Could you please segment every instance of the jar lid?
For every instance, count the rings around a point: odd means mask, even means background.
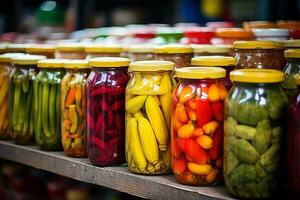
[[[289,29],[300,28],[300,21],[289,20],[285,21],[286,20],[279,20],[281,21],[277,21],[277,26],[280,28],[285,28]]]
[[[237,60],[235,57],[225,56],[198,56],[200,57],[196,57],[192,58],[192,65],[195,66],[202,66],[213,67],[230,66],[234,66],[237,64]]]
[[[16,43],[12,44],[8,44],[6,47],[6,51],[10,53],[24,53],[26,52],[26,48],[27,44],[19,44]]]
[[[11,63],[13,59],[14,58],[18,56],[21,56],[25,54],[21,53],[4,53],[6,54],[1,54],[0,57],[0,63]]]
[[[214,22],[207,22],[206,25],[207,27],[215,29],[220,28],[230,28],[234,27],[234,23],[232,22],[220,21],[216,21]]]
[[[212,45],[198,44],[194,44],[190,46],[193,48],[194,53],[202,53],[206,52],[211,53],[230,53],[230,52],[233,47],[232,45]]]
[[[294,80],[296,85],[300,86],[300,74],[296,74],[295,76],[294,74]]]
[[[187,37],[206,38],[208,38],[209,39],[215,36],[215,33],[213,29],[205,27],[189,27],[191,28],[186,28],[185,33],[184,31],[184,36]]]
[[[287,48],[300,48],[300,39],[296,39],[298,40],[288,40],[284,41],[284,47]]]
[[[275,49],[276,47],[276,43],[272,41],[235,41],[234,44],[234,48],[237,49]]]
[[[26,52],[29,53],[33,54],[36,53],[50,52],[53,53],[55,52],[55,47],[54,45],[46,44],[33,44],[35,45],[31,44],[33,45],[28,45],[26,48]]]
[[[168,44],[166,45],[162,45],[154,48],[154,53],[161,54],[168,54],[185,53],[193,53],[193,51],[192,47],[188,46],[189,45],[173,44]]]
[[[63,52],[83,52],[84,50],[84,46],[82,44],[76,43],[61,43],[56,46],[56,50]]]
[[[285,50],[284,53],[284,57],[287,58],[300,58],[300,49],[287,49],[289,50]]]
[[[64,68],[64,63],[67,61],[64,59],[42,59],[44,60],[39,60],[37,64],[38,67],[41,68]]]
[[[25,55],[21,55],[13,58],[12,60],[13,64],[24,65],[37,65],[37,63],[39,60],[46,59],[46,57],[45,56],[41,56],[35,55],[23,54]]]
[[[128,58],[118,57],[97,57],[99,58],[94,58],[90,60],[89,61],[89,65],[92,67],[98,67],[102,68],[109,67],[127,67],[129,65],[130,61]]]
[[[64,63],[64,68],[71,69],[88,69],[89,67],[89,61],[87,60],[83,60],[76,59],[74,60],[65,60]]]
[[[264,29],[274,28],[278,26],[277,25],[275,22],[267,21],[246,21],[248,22],[244,22],[243,25],[245,29],[251,29],[255,28]]]
[[[255,35],[255,36],[260,37],[274,36],[275,37],[288,37],[290,34],[288,29],[278,28],[273,28],[269,29],[252,29],[252,30]]]
[[[148,60],[150,61],[136,61],[129,64],[129,71],[145,72],[152,71],[171,71],[174,69],[175,63],[174,63],[170,61],[152,60]]]
[[[218,67],[181,67],[183,68],[179,68],[175,69],[175,77],[179,78],[194,79],[213,79],[224,78],[226,75],[226,70],[223,69]]]
[[[154,53],[154,47],[153,45],[141,44],[135,44],[137,45],[132,45],[128,47],[128,52],[135,53]]]
[[[112,45],[96,44],[92,44],[90,45],[86,45],[85,48],[85,52],[88,53],[121,53],[122,51],[122,47],[118,45]]]
[[[284,79],[284,73],[280,71],[267,69],[239,69],[241,70],[236,70],[231,72],[230,75],[230,80],[234,82],[254,83],[273,83],[282,82]]]
[[[218,37],[225,38],[234,38],[245,39],[249,39],[253,38],[253,33],[242,28],[219,28],[216,30],[216,34]]]
[[[0,52],[2,53],[6,52],[6,50],[7,44],[3,43],[0,43]]]

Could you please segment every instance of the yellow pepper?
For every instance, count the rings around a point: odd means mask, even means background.
[[[211,165],[207,164],[205,164],[201,165],[193,162],[189,162],[188,165],[188,169],[193,173],[199,175],[208,175],[210,172],[212,168]]]
[[[217,121],[212,121],[208,123],[203,126],[204,133],[207,134],[213,134],[219,126],[221,124]]]
[[[178,137],[181,138],[190,138],[192,135],[195,129],[193,125],[194,124],[186,124],[182,126],[181,126],[178,131]]]
[[[212,148],[213,142],[212,138],[210,138],[210,137],[206,135],[203,135],[201,136],[196,140],[199,145],[204,149],[208,149]]]
[[[219,88],[218,87],[216,84],[212,84],[209,88],[208,93],[208,98],[210,102],[215,102],[220,100],[219,92]]]

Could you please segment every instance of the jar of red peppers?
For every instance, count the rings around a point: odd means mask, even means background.
[[[113,45],[95,44],[90,44],[92,45],[87,45],[85,46],[86,58],[89,59],[97,57],[120,57],[120,55],[122,51],[122,47],[117,45]]]
[[[48,58],[53,58],[55,57],[54,53],[55,55],[55,47],[54,45],[44,44],[35,44],[33,45],[28,45],[26,48],[26,53],[36,55],[42,55],[47,57]]]
[[[276,45],[276,43],[272,41],[236,41],[234,44],[235,51],[237,60],[238,61],[237,66],[238,69],[252,68],[261,69],[271,69],[280,70],[281,72],[282,66],[280,64],[279,60],[275,53]]]
[[[85,57],[84,46],[78,43],[62,43],[57,45],[55,54],[55,58],[60,59],[84,59]]]
[[[156,60],[160,60],[171,61],[175,63],[175,66],[176,68],[181,67],[185,67],[190,65],[191,63],[191,59],[193,56],[193,50],[190,46],[184,45],[175,44],[171,44],[169,45],[163,45],[159,46],[154,49],[155,57]]]
[[[90,71],[88,61],[84,60],[65,60],[64,65],[67,71],[61,82],[61,89],[62,97],[61,95],[62,117],[62,144],[64,151],[67,156],[74,157],[87,157],[86,150],[87,131],[86,124],[86,82]]]
[[[251,40],[254,38],[253,33],[242,28],[218,28],[216,31],[216,38],[213,38],[212,40],[212,44],[232,44],[236,41],[243,40]]]
[[[220,183],[222,181],[223,151],[223,104],[227,94],[227,90],[223,84],[222,80],[227,73],[224,69],[216,67],[190,67],[177,69],[174,76],[180,80],[174,91],[172,96],[171,111],[171,124],[172,168],[178,182],[189,185],[204,185]]]
[[[125,147],[127,163],[130,171],[140,174],[161,174],[169,172],[171,168],[170,157],[170,143],[169,139],[170,121],[170,104],[172,91],[175,81],[172,76],[172,71],[174,67],[174,63],[169,61],[160,61],[154,60],[152,61],[139,61],[131,63],[129,69],[132,76],[126,88],[126,132]]]
[[[87,131],[88,135],[87,140],[87,150],[88,156],[92,163],[99,166],[117,165],[125,163],[124,151],[125,137],[125,88],[129,78],[127,70],[130,60],[126,58],[108,57],[103,57],[101,58],[97,58],[91,59],[89,63],[92,68],[87,81]]]
[[[199,56],[201,57],[196,57],[192,59],[192,64],[193,66],[210,67],[220,67],[226,70],[226,76],[223,80],[223,82],[228,91],[230,89],[232,85],[232,84],[229,77],[230,72],[234,70],[237,63],[237,62],[236,58],[227,56]]]
[[[293,98],[289,107],[288,123],[287,142],[287,165],[288,188],[294,193],[293,195],[298,197],[299,200],[300,194],[300,183],[299,179],[300,173],[300,166],[299,161],[300,153],[299,149],[300,135],[300,117],[299,119],[300,113],[300,74],[294,76],[295,82],[299,89],[297,95]]]

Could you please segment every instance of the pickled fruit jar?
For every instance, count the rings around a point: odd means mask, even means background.
[[[135,61],[152,60],[154,59],[154,49],[153,45],[139,44],[135,44],[137,45],[133,45],[128,48],[128,56],[132,62]]]
[[[190,46],[184,45],[175,44],[171,44],[169,45],[163,45],[159,46],[154,49],[155,57],[155,59],[160,60],[171,61],[175,63],[175,66],[176,68],[181,67],[185,67],[190,65],[191,63],[191,59],[193,56],[193,50]]]
[[[227,90],[223,84],[222,80],[227,73],[224,69],[216,67],[188,67],[186,68],[176,69],[175,77],[179,79],[179,83],[174,90],[172,97],[171,110],[171,122],[172,168],[176,178],[179,183],[190,185],[204,185],[220,183],[222,180],[222,163],[223,157],[222,153],[223,143],[223,108],[224,100],[227,94]]]
[[[287,105],[287,99],[280,86],[280,82],[284,81],[284,74],[278,70],[260,69],[243,69],[231,72],[230,77],[234,85],[225,101],[224,141],[224,176],[227,189],[233,195],[240,198],[268,198],[272,196],[279,181],[281,145],[281,139],[283,132],[284,114],[285,116]]]
[[[232,54],[232,50],[233,46],[231,45],[201,45],[197,44],[199,45],[192,45],[193,50],[194,54],[194,57],[203,56],[229,56]]]
[[[87,141],[87,151],[89,159],[95,165],[101,166],[118,165],[125,163],[125,155],[124,151],[125,139],[125,90],[128,80],[129,80],[128,67],[130,60],[126,58],[110,57],[104,57],[100,58],[95,58],[90,60],[89,64],[92,68],[92,69],[87,81]]]
[[[285,79],[283,83],[282,82],[282,87],[285,93],[289,100],[291,100],[297,93],[298,89],[293,77],[296,74],[300,73],[300,49],[289,49],[284,52],[284,55],[287,60],[287,63],[284,69]]]
[[[213,38],[212,40],[212,44],[232,44],[236,41],[242,40],[247,41],[252,40],[254,37],[252,32],[244,29],[242,28],[218,28],[216,31],[216,38]]]
[[[9,90],[9,125],[10,129],[11,137],[16,144],[20,144],[25,145],[34,143],[34,106],[35,104],[33,96],[33,81],[38,73],[37,64],[38,60],[45,59],[45,56],[38,56],[24,55],[13,58],[13,66],[10,77]]]
[[[88,75],[90,71],[88,61],[84,60],[67,60],[64,62],[64,66],[67,71],[61,82],[61,104],[62,108],[61,113],[62,124],[61,122],[62,144],[65,155],[72,157],[87,157],[86,149],[87,133],[86,108],[86,84]]]
[[[54,45],[46,44],[33,44],[35,45],[30,45],[26,46],[26,53],[36,55],[41,55],[45,56],[50,59],[50,58],[54,58],[55,56],[55,47]]]
[[[55,58],[58,59],[85,59],[86,55],[85,54],[84,46],[78,43],[61,43],[56,46]]]
[[[261,69],[271,69],[280,70],[281,72],[282,67],[278,58],[275,53],[276,45],[276,43],[272,41],[238,41],[234,43],[235,54],[238,61],[237,65],[237,69],[246,69],[250,68]]]
[[[122,51],[122,47],[118,45],[108,45],[100,44],[94,45],[96,44],[92,44],[90,45],[86,45],[85,48],[86,58],[89,59],[97,57],[120,57],[120,55]]]
[[[171,94],[175,81],[172,76],[172,71],[174,67],[174,63],[169,61],[160,61],[155,60],[151,61],[139,61],[131,63],[129,69],[132,76],[126,88],[126,103],[125,107],[126,111],[126,132],[125,147],[127,164],[131,172],[142,174],[161,174],[169,172],[171,168],[170,157],[170,143],[169,139],[170,121],[170,108]]]
[[[299,159],[300,155],[299,145],[300,139],[300,117],[299,119],[300,113],[300,95],[299,90],[297,95],[293,98],[290,104],[289,108],[287,136],[287,167],[288,187],[293,193],[299,197],[300,195],[300,183],[299,179],[300,173]],[[300,74],[297,75],[293,77],[295,77],[295,82],[300,88]]]
[[[220,67],[226,70],[226,75],[224,79],[223,80],[224,85],[229,91],[232,86],[232,84],[229,77],[230,72],[234,70],[237,63],[237,62],[236,58],[227,56],[199,56],[201,57],[196,57],[192,59],[192,66],[211,67]]]
[[[38,66],[40,71],[36,77],[34,83],[34,105],[35,121],[34,119],[35,137],[36,141],[41,150],[54,151],[62,150],[61,149],[61,89],[60,84],[62,79],[65,74],[64,64],[64,60],[56,59],[46,59],[38,62]]]

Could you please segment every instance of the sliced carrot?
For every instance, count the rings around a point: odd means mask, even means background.
[[[67,107],[73,103],[75,99],[76,91],[76,87],[71,87],[71,89],[69,89],[65,104],[66,108]]]

